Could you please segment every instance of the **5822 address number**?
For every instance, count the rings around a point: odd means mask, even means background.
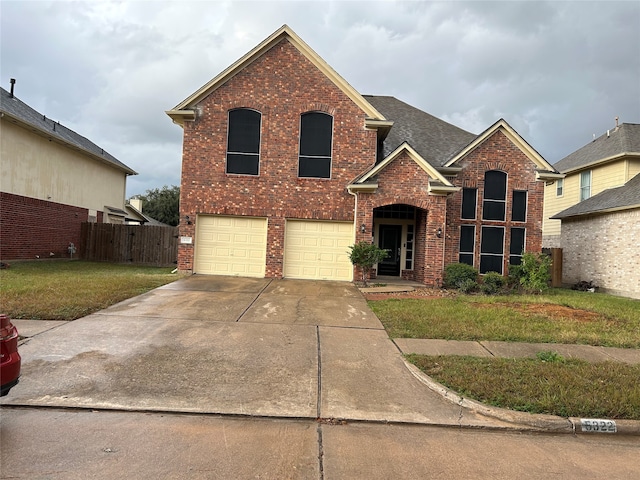
[[[617,429],[616,422],[612,420],[598,419],[581,419],[581,424],[582,432],[605,433],[616,433]]]

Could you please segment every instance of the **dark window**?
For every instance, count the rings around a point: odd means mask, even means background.
[[[513,191],[512,210],[512,221],[525,222],[526,220],[527,198],[527,191]]]
[[[301,115],[300,134],[300,148],[298,177],[327,178],[331,178],[331,160],[332,140],[333,118],[328,114],[317,112],[310,112]]]
[[[506,199],[506,186],[507,174],[500,171],[493,170],[485,172],[484,191],[483,214],[483,219],[489,220],[505,221]]]
[[[475,219],[476,215],[477,189],[473,188],[463,188],[462,208],[461,219]]]
[[[460,263],[464,263],[473,266],[474,255],[475,233],[475,226],[464,225],[461,226],[460,235],[459,260]]]
[[[509,263],[512,265],[521,265],[522,256],[525,246],[525,228],[515,227],[511,229],[510,250]]]
[[[380,207],[374,209],[374,218],[406,219],[415,219],[415,207],[409,205],[403,204],[395,204],[391,205]]]
[[[502,274],[503,270],[504,238],[504,227],[490,227],[482,226],[482,232],[480,262],[480,273],[483,274],[492,271]]]
[[[255,110],[245,109],[237,109],[229,111],[228,119],[228,128],[227,161],[226,172],[232,174],[258,175],[259,169],[260,136],[261,114]]]

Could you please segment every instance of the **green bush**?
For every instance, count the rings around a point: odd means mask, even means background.
[[[467,279],[466,279],[461,281],[458,287],[458,290],[462,293],[466,294],[471,293],[477,290],[478,286],[478,284],[475,280]]]
[[[460,263],[452,263],[445,267],[443,282],[443,286],[446,288],[460,289],[463,283],[466,282],[466,286],[469,287],[469,281],[473,282],[477,287],[478,271],[468,264]]]
[[[374,265],[388,257],[388,250],[380,249],[377,245],[364,241],[358,243],[349,247],[349,257],[352,264],[361,268],[363,285],[367,286],[367,280],[369,277],[369,273]]]
[[[506,279],[500,273],[496,272],[487,272],[483,277],[483,281],[481,285],[480,284],[480,289],[484,294],[491,295],[495,294],[501,291],[504,287],[506,283]]]
[[[519,285],[528,293],[542,293],[549,289],[549,283],[551,279],[551,257],[540,253],[536,254],[530,253],[523,253],[521,265],[514,265],[510,266],[510,275],[514,280]]]

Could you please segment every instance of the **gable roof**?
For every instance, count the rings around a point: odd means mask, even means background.
[[[568,173],[597,164],[611,161],[629,155],[636,155],[640,156],[640,124],[623,123],[618,127],[606,133],[555,163],[554,167],[559,171],[563,173]]]
[[[85,153],[97,160],[118,169],[129,175],[138,175],[135,171],[86,138],[61,124],[50,119],[35,110],[4,89],[0,87],[0,113],[13,123],[18,124],[44,137]]]
[[[624,185],[606,190],[575,205],[551,217],[553,219],[561,219],[584,215],[610,212],[614,211],[640,208],[640,175],[639,173]]]
[[[195,120],[195,106],[206,97],[277,44],[286,39],[304,56],[366,113],[374,128],[387,119],[378,111],[359,93],[316,53],[286,24],[253,49],[172,109],[165,113],[181,126],[185,120]]]
[[[411,145],[420,156],[431,165],[437,168],[445,164],[451,156],[474,139],[476,135],[444,121],[421,110],[391,96],[382,96],[364,95],[364,98],[389,119],[393,121],[393,125],[383,144],[383,156],[386,157],[393,152],[401,145],[406,142]]]
[[[563,175],[558,175],[557,171],[507,123],[504,119],[500,119],[478,136],[471,142],[450,158],[444,165],[444,167],[451,167],[468,155],[496,132],[500,131],[532,161],[537,166],[537,179],[542,179],[561,178]]]
[[[440,195],[451,193],[459,190],[460,188],[453,185],[432,165],[428,162],[410,145],[405,141],[395,149],[396,150],[389,155],[381,162],[377,164],[358,178],[348,187],[349,191],[374,191],[378,185],[374,183],[376,176],[404,152],[423,170],[428,174],[430,178],[428,187],[431,194]]]

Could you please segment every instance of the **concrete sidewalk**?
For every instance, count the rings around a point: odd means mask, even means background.
[[[640,349],[630,349],[584,345],[545,343],[535,343],[488,341],[459,341],[435,339],[421,339],[397,338],[393,340],[403,354],[440,355],[458,355],[482,357],[515,358],[536,358],[536,353],[544,351],[553,351],[566,358],[580,359],[591,362],[598,362],[611,361],[632,364],[640,364]]]

